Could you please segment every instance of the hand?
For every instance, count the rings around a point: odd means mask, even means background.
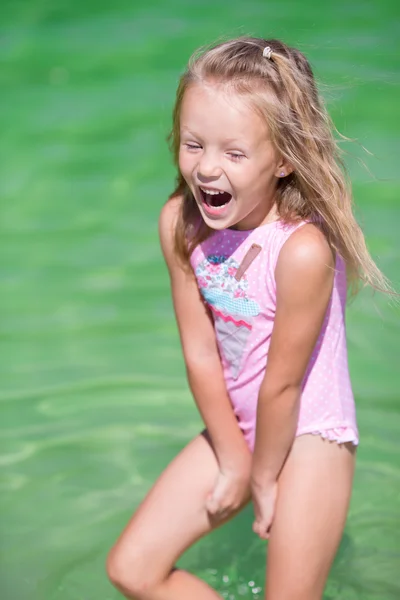
[[[253,524],[253,531],[263,540],[269,539],[270,535],[270,531],[273,520],[277,495],[277,483],[276,481],[268,485],[259,486],[256,484],[252,484],[252,494],[255,516],[255,520]]]
[[[206,500],[206,508],[211,518],[220,521],[224,520],[236,512],[250,500],[250,468],[241,470],[229,470],[221,468],[218,475],[213,491],[209,494]]]

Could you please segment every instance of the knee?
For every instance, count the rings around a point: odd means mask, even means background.
[[[146,572],[139,558],[135,556],[130,549],[129,553],[117,545],[110,550],[106,562],[106,569],[107,575],[111,583],[123,594],[135,600],[145,600],[146,594],[152,586],[152,582],[148,579],[146,581]]]

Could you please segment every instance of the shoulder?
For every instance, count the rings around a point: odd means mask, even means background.
[[[293,264],[298,267],[310,265],[324,265],[334,267],[334,254],[323,232],[315,225],[308,223],[296,230],[287,240],[283,245],[279,255],[278,264]]]
[[[174,234],[175,229],[177,220],[180,212],[183,201],[183,196],[174,196],[169,198],[162,208],[160,212],[159,219],[159,232],[161,240],[162,241]]]
[[[306,224],[295,231],[287,240],[282,247],[278,259],[275,272],[277,285],[281,284],[292,289],[295,287],[308,285],[316,289],[325,283],[329,285],[333,278],[335,263],[335,258],[334,253],[322,231],[316,226],[312,224]]]
[[[163,206],[160,213],[158,226],[161,248],[168,265],[170,265],[174,257],[175,239],[175,233],[176,227],[183,200],[183,196],[173,196],[167,200],[167,201]]]

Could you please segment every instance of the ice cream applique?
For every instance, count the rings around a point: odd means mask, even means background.
[[[220,350],[231,369],[232,375],[236,380],[239,374],[246,345],[252,330],[254,317],[260,313],[260,308],[257,302],[248,298],[248,282],[243,269],[238,280],[237,275],[240,265],[234,258],[216,255],[209,255],[196,267],[196,275],[201,294],[213,313],[216,334]]]

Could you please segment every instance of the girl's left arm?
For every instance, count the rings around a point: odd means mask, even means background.
[[[295,437],[297,425],[302,382],[313,350],[319,335],[332,291],[335,262],[333,254],[323,233],[313,225],[307,224],[292,235],[284,245],[279,255],[275,271],[276,289],[276,311],[265,375],[259,392],[255,448],[252,467],[252,487],[256,518],[254,529],[261,537],[267,538],[272,519],[277,487],[277,480]]]

